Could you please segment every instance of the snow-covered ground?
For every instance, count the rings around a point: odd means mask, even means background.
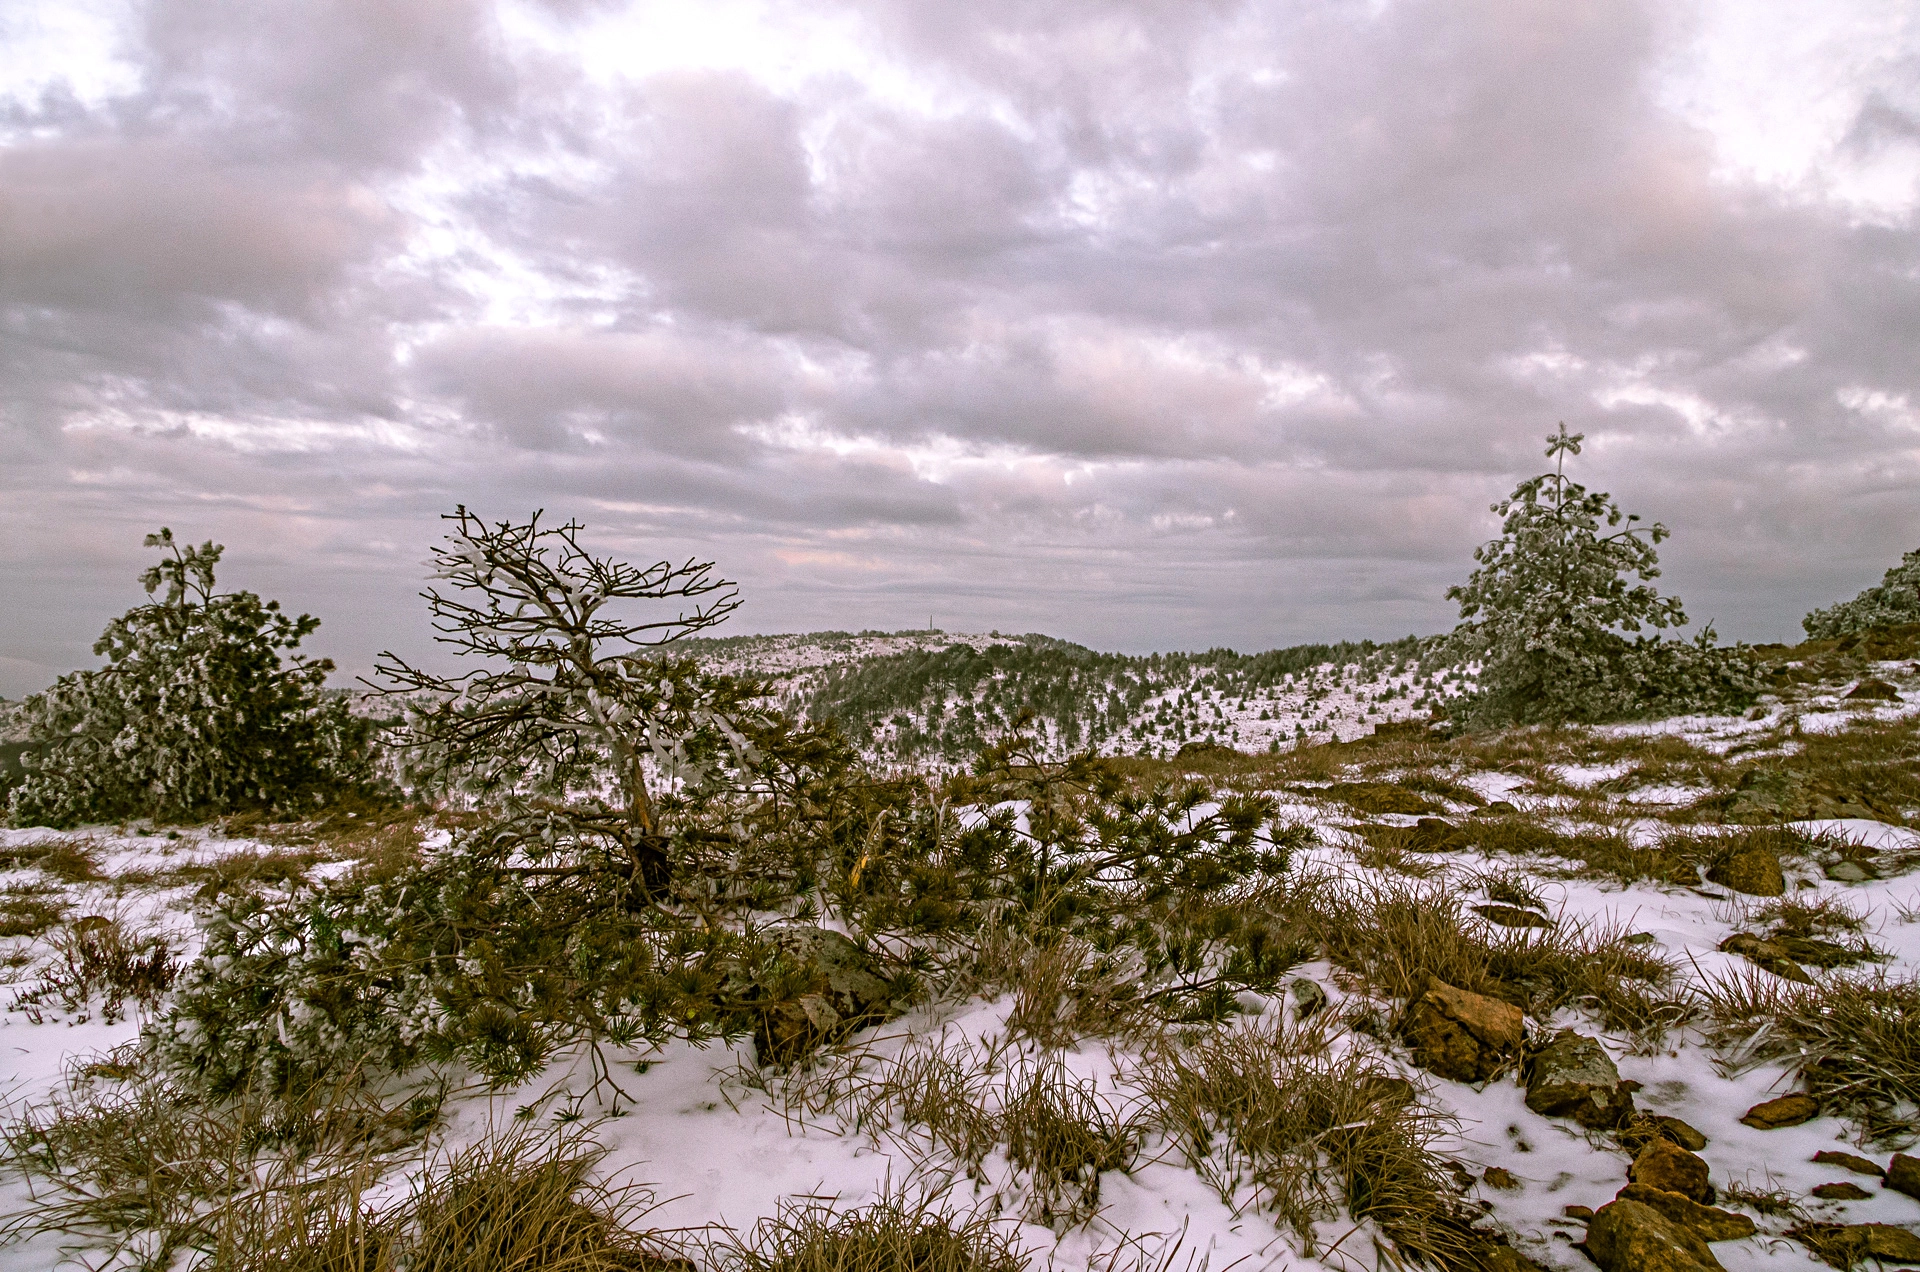
[[[796,1197],[850,1207],[902,1190],[935,1193],[960,1210],[988,1209],[1002,1219],[1041,1266],[1063,1269],[1373,1268],[1378,1257],[1369,1232],[1334,1221],[1321,1226],[1319,1255],[1308,1258],[1249,1192],[1223,1200],[1174,1144],[1150,1140],[1132,1168],[1101,1179],[1099,1212],[1088,1222],[1055,1228],[1034,1222],[1017,1173],[996,1153],[973,1179],[906,1137],[855,1128],[830,1109],[802,1110],[805,1092],[753,1071],[750,1047],[677,1045],[619,1056],[617,1117],[583,1055],[565,1057],[516,1090],[491,1093],[472,1082],[451,1102],[442,1135],[447,1146],[478,1139],[529,1107],[539,1119],[578,1118],[610,1151],[601,1169],[622,1181],[650,1183],[658,1201],[646,1221],[671,1230],[723,1225],[742,1231]],[[1810,1160],[1821,1149],[1859,1150],[1846,1123],[1827,1117],[1772,1132],[1742,1126],[1742,1113],[1790,1086],[1780,1065],[1733,1066],[1685,1029],[1648,1055],[1621,1036],[1601,1035],[1644,1110],[1679,1117],[1703,1132],[1714,1183],[1793,1192],[1817,1218],[1920,1226],[1920,1201],[1882,1188],[1863,1201],[1821,1202],[1806,1196],[1816,1184],[1865,1181]],[[1513,1174],[1515,1187],[1472,1186],[1518,1249],[1551,1268],[1591,1267],[1574,1245],[1584,1230],[1563,1208],[1604,1205],[1625,1182],[1626,1155],[1604,1137],[1529,1111],[1511,1076],[1477,1088],[1415,1070],[1401,1055],[1401,1070],[1457,1123],[1441,1150],[1477,1178],[1496,1166]],[[32,867],[0,871],[0,886],[59,894],[74,915],[115,915],[137,930],[164,932],[190,954],[195,938],[194,889],[166,872],[226,855],[271,850],[242,838],[0,830],[0,851],[55,839],[84,843],[96,851],[101,881],[61,884]],[[1557,923],[1614,926],[1646,934],[1694,980],[1750,970],[1718,945],[1743,924],[1751,903],[1717,888],[1595,882],[1540,863],[1537,878]],[[135,1040],[138,1020],[105,1021],[97,1011],[29,1013],[0,1010],[0,1076],[10,1108],[46,1097],[76,1059]],[[1700,717],[1599,730],[1601,736],[1664,732],[1721,753],[1766,734],[1793,712],[1807,733],[1920,711],[1907,668],[1887,666],[1905,685],[1900,701],[1863,706],[1821,690],[1746,718]],[[913,1048],[1004,1045],[1008,1002],[978,999],[934,1002],[851,1041],[838,1062],[879,1067]],[[1798,900],[1838,896],[1867,918],[1869,940],[1888,954],[1887,975],[1908,979],[1920,969],[1920,881],[1909,875],[1846,885],[1803,872],[1788,883]],[[1284,815],[1315,824],[1323,844],[1297,857],[1294,870],[1330,869],[1360,884],[1386,877],[1355,860],[1349,813],[1295,789],[1284,795]],[[1120,1109],[1136,1103],[1140,1053],[1096,1040],[1064,1053],[1065,1064]],[[1780,1237],[1785,1221],[1757,1216],[1761,1235],[1712,1247],[1727,1269],[1815,1266],[1803,1248]],[[1509,771],[1458,774],[1479,795],[1550,815],[1560,806]],[[1805,823],[1892,851],[1920,847],[1914,830],[1867,820]],[[62,1262],[62,1240],[44,1236],[0,1247],[0,1268],[37,1272]],[[45,943],[18,937],[0,943],[12,984],[0,987],[7,1003],[32,982]],[[1654,786],[1612,797],[1628,817],[1695,798],[1691,788]],[[1628,775],[1629,765],[1558,765],[1557,782],[1584,792]],[[1424,857],[1462,890],[1487,863],[1475,851]],[[1320,701],[1362,705],[1368,686],[1297,688]],[[0,1211],[34,1206],[26,1183],[15,1174],[0,1183]],[[1296,969],[1341,1002],[1341,981],[1325,963]],[[1594,1022],[1571,1010],[1545,1025],[1599,1032]],[[1246,1004],[1259,1014],[1288,1011],[1280,999]],[[1629,822],[1634,834],[1654,836],[1663,822]]]

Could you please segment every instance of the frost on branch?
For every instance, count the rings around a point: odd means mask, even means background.
[[[693,740],[718,735],[738,751],[747,745],[726,714],[746,689],[701,672],[692,660],[671,656],[672,642],[722,623],[740,604],[734,584],[713,576],[711,562],[658,562],[645,568],[590,554],[579,542],[579,522],[542,526],[540,511],[526,521],[487,523],[463,506],[444,518],[451,529],[429,562],[435,584],[424,592],[440,642],[483,666],[448,677],[386,653],[377,666],[387,692],[413,696],[402,741],[410,750],[409,777],[423,787],[509,806],[500,832],[538,858],[590,848],[601,864],[624,869],[643,893],[658,894],[670,879],[669,855],[648,773],[668,783],[700,776]],[[586,868],[574,860],[553,869]]]

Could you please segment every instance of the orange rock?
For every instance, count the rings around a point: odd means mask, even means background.
[[[1402,1031],[1413,1051],[1416,1062],[1440,1076],[1464,1082],[1486,1081],[1515,1054],[1524,1038],[1524,1015],[1518,1007],[1435,980],[1410,1007]]]
[[[1793,1093],[1752,1106],[1740,1120],[1745,1125],[1761,1129],[1775,1129],[1797,1125],[1806,1122],[1818,1114],[1819,1108],[1813,1098],[1803,1093]]]
[[[1643,1148],[1628,1170],[1628,1177],[1634,1183],[1676,1194],[1700,1203],[1711,1203],[1714,1197],[1707,1164],[1702,1158],[1665,1139],[1657,1139]]]

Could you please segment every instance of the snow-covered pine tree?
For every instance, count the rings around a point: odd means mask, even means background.
[[[1811,639],[1831,639],[1867,630],[1872,627],[1920,623],[1920,549],[1904,554],[1900,564],[1887,570],[1880,585],[1866,589],[1851,600],[1811,612],[1802,619],[1803,627]]]
[[[14,824],[64,826],[141,817],[173,821],[196,820],[240,810],[305,810],[366,786],[371,778],[371,725],[350,715],[344,699],[322,693],[332,662],[293,652],[320,624],[312,615],[290,616],[252,592],[215,592],[215,568],[225,548],[219,544],[180,545],[166,527],[143,541],[169,554],[141,577],[146,593],[165,595],[111,621],[93,649],[108,665],[71,673],[22,704],[30,735],[28,771],[9,799]]]
[[[1473,553],[1478,566],[1465,584],[1450,588],[1446,595],[1460,604],[1461,620],[1448,641],[1453,658],[1480,664],[1477,691],[1454,701],[1455,718],[1474,728],[1538,722],[1592,722],[1660,711],[1737,707],[1751,701],[1757,685],[1744,649],[1716,646],[1710,625],[1692,642],[1663,641],[1644,632],[1687,624],[1681,600],[1660,595],[1651,582],[1660,575],[1656,546],[1670,534],[1660,522],[1642,526],[1607,493],[1590,491],[1564,474],[1565,456],[1579,454],[1584,435],[1568,433],[1563,422],[1545,448],[1556,469],[1523,481],[1491,510],[1503,518],[1502,535]]]

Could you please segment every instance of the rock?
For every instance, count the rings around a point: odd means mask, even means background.
[[[1305,1019],[1316,1014],[1327,1006],[1329,1000],[1326,991],[1315,981],[1302,977],[1289,982],[1289,991],[1294,1001],[1297,1019]]]
[[[1488,1186],[1501,1191],[1519,1191],[1523,1186],[1521,1180],[1506,1168],[1495,1166],[1487,1169],[1481,1178]]]
[[[1896,1152],[1891,1160],[1885,1174],[1886,1187],[1912,1197],[1920,1198],[1920,1159]]]
[[[1830,880],[1847,883],[1861,883],[1877,878],[1877,874],[1857,860],[1844,859],[1828,865],[1824,869],[1825,876]]]
[[[1708,1137],[1681,1119],[1663,1115],[1654,1115],[1635,1111],[1614,1132],[1615,1139],[1631,1153],[1635,1154],[1655,1139],[1665,1139],[1686,1149],[1697,1152],[1709,1142]],[[1638,1086],[1630,1082],[1622,1082],[1623,1088]]]
[[[1845,700],[1900,701],[1900,694],[1895,686],[1881,679],[1870,677],[1860,681],[1855,688],[1845,695]]]
[[[1488,803],[1478,810],[1479,814],[1493,816],[1517,814],[1519,810],[1511,802],[1504,800],[1495,800]]]
[[[1855,1173],[1885,1179],[1888,1172],[1869,1159],[1843,1151],[1823,1150],[1815,1153],[1811,1159],[1815,1164],[1836,1165]]]
[[[1844,1181],[1819,1184],[1810,1190],[1812,1196],[1824,1200],[1852,1201],[1869,1199],[1873,1194],[1853,1183]]]
[[[1705,1147],[1709,1141],[1707,1136],[1681,1119],[1665,1115],[1650,1115],[1650,1119],[1656,1126],[1659,1132],[1683,1148],[1696,1152]]]
[[[1465,1082],[1483,1082],[1492,1076],[1515,1054],[1524,1038],[1524,1015],[1518,1007],[1435,980],[1410,1006],[1402,1031],[1420,1065],[1439,1076]]]
[[[1420,817],[1411,832],[1405,845],[1412,851],[1425,853],[1469,850],[1472,846],[1472,840],[1449,822],[1433,817]]]
[[[1532,910],[1499,903],[1492,903],[1469,907],[1493,924],[1509,928],[1550,928],[1554,926],[1553,920]]]
[[[1706,872],[1707,879],[1742,894],[1765,897],[1782,896],[1785,892],[1785,879],[1778,856],[1766,848],[1750,844],[1732,852],[1712,865]]]
[[[1818,1103],[1811,1097],[1803,1093],[1792,1093],[1755,1105],[1739,1120],[1745,1125],[1759,1129],[1777,1129],[1801,1124],[1815,1117],[1819,1111]]]
[[[1719,947],[1721,951],[1739,955],[1770,973],[1795,983],[1811,984],[1811,979],[1790,956],[1784,946],[1777,942],[1764,939],[1749,933],[1735,933],[1724,940]]]
[[[1633,1109],[1631,1094],[1625,1090],[1616,1066],[1597,1040],[1565,1028],[1537,1047],[1529,1048],[1521,1073],[1526,1086],[1525,1103],[1530,1110],[1544,1115],[1569,1117],[1592,1130],[1618,1126]]]
[[[1598,1209],[1589,1225],[1585,1244],[1587,1252],[1604,1272],[1725,1272],[1703,1239],[1671,1221],[1646,1203],[1629,1200],[1616,1200]]]
[[[1884,1262],[1907,1263],[1920,1263],[1920,1238],[1908,1229],[1884,1223],[1848,1225],[1849,1230],[1863,1233],[1868,1255]]]
[[[765,1064],[789,1064],[820,1044],[891,1016],[893,988],[889,980],[877,973],[875,959],[847,937],[833,930],[796,924],[772,934],[766,957],[735,973],[739,995],[756,1001],[753,1032],[758,1062]]]
[[[1480,1266],[1483,1272],[1547,1272],[1542,1265],[1505,1245],[1493,1245],[1480,1254]]]
[[[1590,1221],[1595,1213],[1592,1207],[1576,1204],[1571,1204],[1563,1207],[1563,1215],[1568,1218],[1580,1221]]]
[[[1849,1268],[1871,1257],[1884,1263],[1920,1263],[1920,1238],[1907,1229],[1884,1223],[1847,1224],[1805,1224],[1787,1231],[1786,1235],[1804,1244],[1824,1261],[1835,1267]]]
[[[1780,935],[1772,938],[1797,963],[1826,969],[1850,965],[1864,961],[1864,955],[1859,951],[1837,943],[1810,937]]]
[[[1658,1211],[1671,1222],[1688,1230],[1708,1242],[1745,1239],[1754,1235],[1758,1229],[1750,1217],[1701,1203],[1679,1194],[1632,1182],[1619,1192],[1618,1198],[1645,1204]]]
[[[1697,1155],[1665,1139],[1657,1139],[1641,1150],[1627,1171],[1630,1182],[1673,1193],[1703,1204],[1710,1204],[1714,1199],[1714,1191],[1710,1183],[1707,1163]]]

